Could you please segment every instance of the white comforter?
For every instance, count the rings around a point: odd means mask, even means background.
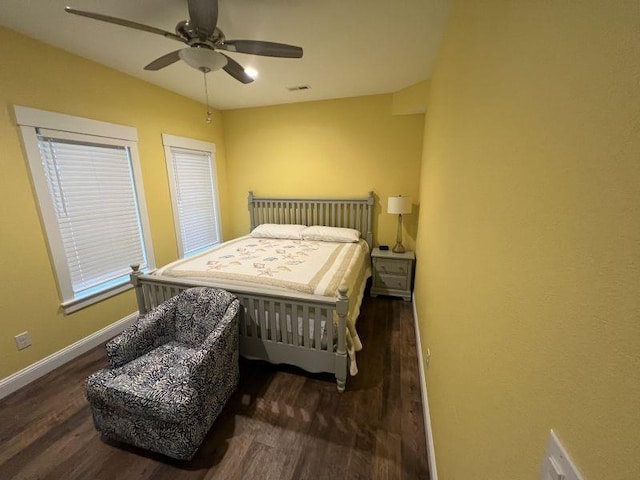
[[[193,257],[175,262],[158,270],[158,274],[177,277],[226,279],[260,284],[324,296],[336,296],[339,284],[345,282],[349,287],[365,263],[368,251],[367,242],[351,243],[256,238],[245,236],[222,244]]]

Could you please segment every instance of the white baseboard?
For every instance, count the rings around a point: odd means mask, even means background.
[[[428,462],[430,473],[430,479],[434,480],[438,479],[432,428],[430,418],[426,380],[419,327],[418,322],[418,318],[414,292],[412,302],[414,322],[416,338],[416,345],[418,357],[419,367],[420,382],[422,397],[424,421],[428,456]]]
[[[0,399],[1,399],[50,372],[91,349],[107,341],[121,332],[135,321],[139,312],[135,312],[58,351],[1,380],[0,381]]]

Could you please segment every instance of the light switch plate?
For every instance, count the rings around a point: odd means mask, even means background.
[[[544,480],[566,480],[564,473],[564,471],[557,460],[552,456],[548,456],[543,462],[543,471],[542,475]]]
[[[551,430],[543,458],[540,479],[543,480],[583,480],[583,478],[562,445],[559,439],[553,430]]]

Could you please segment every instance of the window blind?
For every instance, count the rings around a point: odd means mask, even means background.
[[[138,263],[145,269],[147,264],[129,147],[76,141],[38,134],[38,145],[46,178],[63,244],[75,297],[81,297],[124,282],[128,279],[131,264]]]
[[[214,185],[214,175],[210,153],[194,150],[170,147],[176,190],[177,215],[179,219],[180,231],[184,257],[188,256],[214,245],[220,243],[219,221],[215,198]]]

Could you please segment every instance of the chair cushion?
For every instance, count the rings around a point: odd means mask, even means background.
[[[230,304],[235,300],[235,296],[224,290],[212,288],[196,287],[182,292],[178,297],[175,316],[175,340],[193,347],[199,347],[223,318]]]
[[[189,360],[196,350],[175,341],[171,341],[132,361],[119,368],[100,370],[89,377],[87,381],[87,396],[89,400],[119,408],[147,418],[159,418],[169,422],[179,422],[187,420],[200,408],[201,400],[199,394],[192,386],[189,381],[192,374]]]

